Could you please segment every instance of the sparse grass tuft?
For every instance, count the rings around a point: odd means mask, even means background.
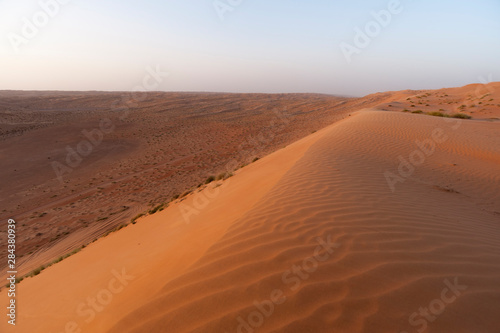
[[[442,117],[448,117],[450,116],[441,112],[428,112],[430,113],[426,113],[431,116]]]
[[[473,118],[469,115],[461,113],[456,113],[451,116],[453,118],[466,119],[470,119]]]
[[[151,215],[155,214],[156,212],[161,211],[164,207],[165,203],[161,203],[163,204],[160,204],[154,207],[150,210],[149,211],[148,213]],[[144,215],[143,213],[142,215]]]
[[[182,198],[188,195],[193,191],[190,190],[188,190],[184,192],[180,197],[181,198]]]
[[[131,222],[135,224],[135,223],[137,220],[138,219],[146,214],[143,213],[141,213],[137,215],[133,218],[132,218]]]
[[[412,111],[412,113],[416,114],[420,114],[424,112],[421,110],[414,110],[416,111]]]

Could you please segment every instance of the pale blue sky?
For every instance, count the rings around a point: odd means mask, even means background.
[[[121,0],[73,0],[66,4],[31,38],[26,38],[16,51],[12,44],[14,34],[21,37],[25,18],[32,22],[42,10],[39,2],[31,0],[0,0],[0,89],[48,90],[132,90],[146,74],[145,68],[158,66],[171,74],[159,85],[158,90],[173,91],[284,92],[314,92],[334,94],[361,95],[380,91],[458,86],[481,81],[481,77],[500,81],[500,0],[441,0],[401,0],[402,12],[393,15],[390,23],[374,36],[369,46],[353,55],[351,63],[346,61],[340,47],[341,42],[353,44],[355,26],[364,30],[367,23],[374,20],[370,12],[387,9],[391,0],[287,1],[244,0],[221,20],[213,5],[213,0],[147,0],[143,1]],[[49,4],[57,0],[41,0]]]

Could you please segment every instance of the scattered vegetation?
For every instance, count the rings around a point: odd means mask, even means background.
[[[82,246],[63,256],[61,256],[53,261],[46,265],[42,265],[39,267],[33,270],[29,273],[21,277],[17,277],[16,280],[16,284],[17,284],[24,280],[25,278],[32,277],[39,275],[42,271],[55,264],[60,262],[65,259],[79,252],[84,248],[87,246],[83,245]],[[7,284],[6,287],[8,288],[11,284]]]
[[[414,110],[416,111],[412,111],[412,113],[416,114],[420,114],[424,112],[421,110]]]
[[[149,209],[149,214],[152,215],[154,214],[162,208],[162,205],[158,205],[154,207],[150,210]]]

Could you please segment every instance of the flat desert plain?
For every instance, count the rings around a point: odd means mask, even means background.
[[[110,132],[91,155],[74,168],[57,192],[50,192],[51,182],[58,182],[48,160],[64,161],[66,145],[78,145],[71,133],[91,129],[96,120],[108,119],[121,126],[119,118],[112,118],[101,99],[117,100],[117,94],[83,93],[2,92],[3,116],[2,131],[3,204],[2,223],[13,216],[19,225],[19,244],[32,240],[35,248],[22,248],[25,271],[83,244],[86,248],[18,284],[16,327],[0,322],[0,332],[218,332],[222,333],[287,332],[441,332],[500,333],[500,83],[449,89],[379,93],[356,99],[318,95],[240,95],[155,93],[129,109],[122,128]],[[89,244],[89,240],[144,209],[158,204],[175,191],[184,194],[114,233]],[[263,122],[278,133],[247,155],[238,154],[243,142],[264,132]],[[39,237],[54,230],[69,232],[51,241]],[[52,140],[62,140],[48,157],[46,147],[54,147]],[[274,109],[293,111],[293,120]],[[220,179],[204,179],[211,174],[224,173]],[[473,119],[443,117],[459,113]],[[7,291],[4,287],[0,297],[6,307]],[[174,121],[172,128],[161,120],[165,116]],[[78,226],[78,213],[88,224]],[[276,127],[279,119],[290,125]],[[189,163],[174,162],[184,156]]]

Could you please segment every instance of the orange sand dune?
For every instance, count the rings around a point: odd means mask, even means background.
[[[498,122],[470,121],[394,112],[362,111],[289,146],[245,168],[218,187],[211,186],[164,210],[93,244],[74,256],[21,283],[19,287],[18,325],[13,329],[1,321],[0,332],[221,332],[350,332],[457,332],[494,333],[500,330],[499,306],[500,302],[500,142]],[[4,301],[6,290],[1,290],[0,297]]]
[[[363,100],[368,101],[376,101],[378,108],[393,111],[400,111],[404,110],[408,112],[422,111],[423,112],[441,112],[449,115],[457,113],[462,113],[470,116],[475,119],[486,119],[490,121],[500,121],[500,82],[491,82],[486,84],[471,84],[463,87],[453,88],[446,88],[435,90],[410,90],[391,92],[378,93],[364,97]]]

